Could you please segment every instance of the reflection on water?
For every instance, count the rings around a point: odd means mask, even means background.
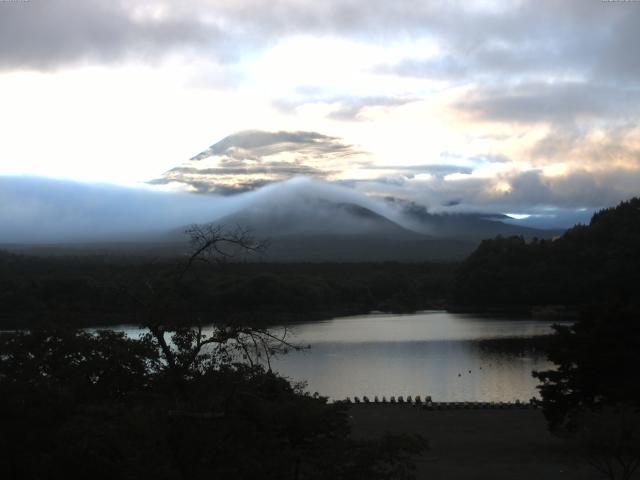
[[[504,318],[466,314],[456,314],[443,311],[430,311],[407,315],[373,314],[339,318],[296,325],[291,331],[298,341],[316,344],[326,342],[330,343],[397,342],[455,340],[454,341],[533,336],[550,333],[551,322],[527,319]]]
[[[531,371],[551,368],[543,354],[534,350],[519,355],[513,344],[504,350],[500,348],[500,341],[486,342],[493,339],[515,339],[550,334],[552,322],[524,319],[510,319],[435,311],[406,315],[372,314],[299,324],[288,328],[290,341],[303,345],[311,345],[310,349],[291,353],[274,359],[273,368],[293,381],[307,381],[307,390],[337,399],[358,396],[431,396],[434,401],[502,401],[527,400],[537,395],[536,381],[531,375]],[[138,328],[129,326],[117,328],[136,338],[141,332]]]
[[[531,371],[551,367],[542,354],[529,351],[525,356],[482,347],[482,339],[531,337],[551,333],[551,322],[491,318],[440,312],[426,312],[411,315],[370,315],[344,318],[299,325],[293,328],[293,340],[301,344],[310,344],[312,349],[288,354],[275,360],[273,368],[293,380],[307,380],[309,392],[317,391],[334,399],[357,396],[430,395],[436,401],[501,401],[526,400],[537,395],[536,381],[531,375]]]

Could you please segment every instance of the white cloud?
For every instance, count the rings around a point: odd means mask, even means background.
[[[98,1],[50,0],[43,2],[0,2],[0,132],[0,174],[29,174],[133,184],[153,179],[225,136],[246,129],[316,131],[362,147],[373,165],[398,167],[384,175],[388,183],[410,195],[435,188],[434,203],[442,196],[462,196],[483,205],[492,201],[540,202],[529,195],[518,196],[530,171],[542,172],[540,193],[551,203],[607,202],[640,187],[637,176],[640,147],[637,141],[640,58],[630,46],[640,43],[640,9],[631,3],[538,0],[449,2],[414,0],[324,1],[194,0],[190,1],[146,0]],[[409,174],[400,167],[443,163],[474,169],[445,177],[427,172]],[[374,180],[383,175],[345,163],[337,180]],[[598,201],[578,187],[581,171],[594,180]],[[501,162],[483,161],[479,158],[502,158]],[[563,184],[568,193],[562,196],[557,190]],[[624,180],[624,186],[606,182]]]

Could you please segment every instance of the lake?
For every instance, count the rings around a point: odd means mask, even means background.
[[[429,395],[435,401],[527,401],[538,394],[536,389],[537,381],[530,373],[534,370],[545,370],[552,366],[543,354],[533,351],[520,352],[511,348],[500,348],[501,340],[529,338],[552,333],[552,323],[571,323],[450,313],[443,311],[430,311],[406,315],[374,313],[299,324],[287,327],[289,341],[301,345],[311,345],[309,349],[291,352],[272,360],[272,368],[293,381],[306,381],[309,393],[317,392],[334,400],[357,396],[379,397]],[[141,333],[137,327],[124,326],[115,328],[135,337]]]
[[[307,390],[338,399],[366,395],[371,398],[385,396],[430,395],[434,401],[503,401],[526,400],[538,395],[536,390],[537,380],[532,377],[531,370],[544,370],[552,366],[541,353],[515,353],[511,350],[504,351],[499,348],[487,348],[487,343],[495,345],[501,342],[484,342],[493,339],[513,339],[550,334],[553,322],[527,319],[507,319],[496,317],[448,313],[441,310],[406,315],[384,314],[372,314],[299,324],[291,328],[291,340],[300,344],[311,344],[311,349],[287,354],[273,361],[274,369],[294,381],[307,381]]]

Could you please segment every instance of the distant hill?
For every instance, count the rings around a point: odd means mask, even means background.
[[[319,197],[311,198],[302,197],[292,202],[257,204],[228,216],[221,218],[216,222],[225,225],[242,225],[251,228],[254,233],[259,236],[277,237],[291,235],[360,235],[385,236],[389,235],[413,237],[421,236],[420,234],[406,229],[382,215],[368,208],[354,203],[336,202]]]
[[[250,228],[256,237],[272,240],[265,259],[271,261],[458,261],[471,253],[481,239],[498,235],[522,235],[526,238],[549,238],[557,232],[529,229],[506,223],[507,218],[497,214],[464,213],[450,214],[434,213],[423,206],[398,200],[386,201],[334,183],[303,177],[296,177],[243,192],[225,195],[158,192],[105,185],[93,185],[49,179],[11,178],[0,179],[0,188],[5,194],[7,208],[0,209],[0,248],[37,255],[101,254],[108,253],[142,255],[147,257],[184,255],[190,250],[184,230],[191,224],[214,223],[233,229],[237,226]],[[287,152],[291,141],[278,146],[278,151]],[[234,155],[245,155],[238,145],[232,149]],[[270,144],[268,151],[274,151],[274,146]]]
[[[403,211],[414,230],[441,237],[452,237],[465,240],[478,241],[499,235],[506,236],[522,236],[527,239],[540,238],[550,238],[563,232],[558,230],[544,230],[505,223],[511,218],[504,214],[470,213],[431,213],[424,206],[411,202],[403,204]]]
[[[455,304],[472,306],[527,305],[553,304],[560,305],[580,305],[602,302],[640,302],[636,287],[640,284],[640,198],[634,198],[615,207],[600,211],[593,215],[589,225],[576,225],[554,240],[539,240],[527,242],[521,237],[501,237],[483,241],[461,266],[457,275],[454,297]]]
[[[390,261],[458,260],[473,251],[474,243],[466,240],[449,239],[445,240],[408,229],[387,217],[364,206],[355,203],[330,200],[322,196],[305,195],[284,198],[280,196],[264,200],[214,222],[230,229],[240,226],[249,229],[254,237],[268,240],[269,244],[263,259],[269,261]],[[173,233],[181,236],[181,230]]]
[[[340,139],[308,131],[285,131],[271,132],[250,130],[233,133],[149,183],[155,184],[178,185],[198,193],[224,195],[231,203],[240,197],[252,199],[239,209],[219,217],[212,216],[211,221],[232,228],[239,226],[251,228],[255,236],[272,240],[266,258],[272,260],[318,261],[439,260],[460,260],[470,253],[481,240],[499,235],[521,235],[527,238],[550,238],[560,232],[533,229],[510,224],[511,219],[501,214],[462,213],[448,214],[430,212],[425,206],[397,199],[381,199],[368,197],[358,192],[323,180],[331,177],[331,172],[342,167],[347,156],[352,162],[364,154],[359,148],[344,143]],[[178,242],[183,238],[179,229],[171,232],[166,239]]]
[[[239,226],[250,229],[255,237],[269,240],[270,244],[263,259],[270,261],[415,261],[436,260],[449,261],[460,260],[473,251],[481,239],[504,232],[525,233],[532,237],[551,237],[551,232],[517,227],[474,214],[446,215],[431,214],[413,204],[388,203],[372,199],[320,182],[299,179],[270,186],[268,191],[244,208],[230,215],[218,219],[214,222],[230,229]],[[185,229],[178,229],[172,234],[177,240]]]

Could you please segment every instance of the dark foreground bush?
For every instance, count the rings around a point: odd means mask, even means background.
[[[324,398],[303,393],[289,382],[256,364],[239,364],[212,352],[201,361],[182,361],[169,365],[151,335],[135,340],[107,330],[96,334],[66,330],[44,330],[0,335],[0,477],[10,479],[84,478],[93,479],[254,479],[371,479],[412,478],[411,456],[426,449],[422,438],[405,436],[387,437],[372,441],[351,439],[346,406],[329,404]],[[187,355],[196,338],[183,335],[175,349],[176,355]]]

